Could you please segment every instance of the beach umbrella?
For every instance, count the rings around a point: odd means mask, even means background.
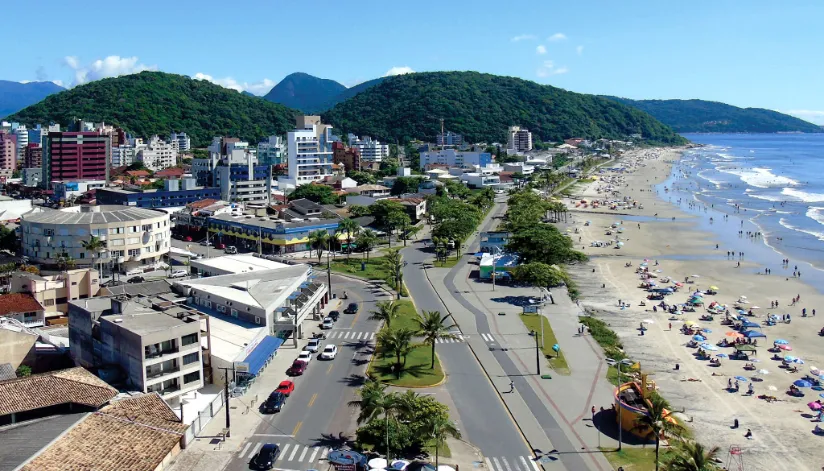
[[[817,375],[820,374],[821,370],[816,366],[810,366],[810,370],[813,374]]]
[[[368,466],[372,469],[387,468],[388,464],[387,460],[383,458],[374,458],[368,461]]]
[[[703,349],[709,349],[711,346],[711,344],[705,342],[705,343],[700,344],[699,347]]]
[[[774,341],[774,344],[781,345],[786,345],[790,343],[786,340],[782,339],[778,339]]]
[[[761,369],[757,371],[758,374],[765,375],[769,374],[769,371],[766,369]]]
[[[747,296],[743,295],[740,295],[739,298],[742,299],[747,299]]]
[[[734,379],[735,379],[742,382],[748,382],[748,379],[742,376],[735,376]]]
[[[641,322],[643,323],[648,324],[652,324],[655,322],[651,319],[645,319]]]
[[[796,387],[803,388],[807,388],[812,386],[812,382],[802,379],[800,379],[793,382],[793,383]]]
[[[702,347],[706,350],[713,351],[717,351],[718,349],[718,347],[714,345],[707,344],[707,346],[706,347]]]
[[[692,338],[693,340],[698,341],[705,341],[706,339],[706,338],[700,335],[694,335]]]
[[[761,326],[759,324],[748,321],[744,321],[742,324],[742,327],[749,328],[756,328]]]
[[[797,358],[792,361],[792,362],[798,364],[804,364],[804,361],[802,359],[798,358]]]
[[[817,411],[821,409],[822,408],[822,404],[814,401],[807,404],[810,409],[813,410]]]
[[[694,274],[690,276],[694,277],[692,278],[700,278],[700,275]]]
[[[824,393],[820,393],[819,396],[819,397],[824,398]]]
[[[761,337],[766,338],[766,336],[764,333],[757,331],[750,330],[743,332],[743,335],[748,338],[756,338]]]
[[[690,326],[694,325],[697,323],[694,321],[687,321],[686,320],[685,325]]]
[[[405,469],[409,464],[409,461],[403,460],[394,460],[391,465],[391,469],[395,471],[401,471]]]
[[[712,290],[717,290],[720,289],[716,286],[710,286],[709,288]]]
[[[760,307],[758,306],[751,306],[750,310],[751,309],[760,309]]]
[[[784,357],[784,361],[791,362],[795,361],[797,358],[791,355],[787,355],[785,356]]]
[[[789,345],[781,345],[780,344],[779,349],[786,351],[792,351],[792,347]]]
[[[684,286],[683,285],[682,283],[678,282],[677,283],[676,281],[675,286],[680,287]]]
[[[735,338],[740,338],[744,336],[741,333],[733,331],[729,331],[724,334],[728,337]]]
[[[722,358],[728,358],[728,355],[724,353],[720,353],[716,355],[717,357]]]
[[[703,328],[705,329],[702,329],[702,332],[707,333],[712,333],[712,330],[707,328]]]
[[[768,390],[773,391],[777,391],[777,387],[773,385],[769,385],[771,386],[768,386]]]
[[[671,293],[675,291],[671,288],[665,288],[664,291],[665,292]]]
[[[445,465],[440,465],[437,467],[437,471],[455,471],[455,469],[449,466]]]

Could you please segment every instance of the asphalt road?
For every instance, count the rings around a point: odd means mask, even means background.
[[[328,452],[355,437],[344,435],[354,432],[353,423],[357,410],[348,406],[348,402],[356,398],[356,390],[363,384],[367,364],[373,351],[374,335],[379,326],[377,322],[368,320],[368,312],[374,309],[375,301],[389,296],[377,287],[338,276],[333,275],[333,286],[335,294],[345,290],[350,298],[346,302],[358,302],[360,306],[359,314],[342,314],[334,329],[326,331],[328,339],[321,344],[321,349],[328,344],[336,344],[339,350],[336,359],[329,361],[322,361],[315,355],[303,376],[293,378],[296,388],[279,414],[263,414],[258,410],[250,412],[263,416],[264,420],[253,435],[239,449],[227,470],[249,470],[248,462],[264,443],[274,443],[280,446],[282,453],[275,465],[276,469],[297,470],[314,468],[323,470],[328,466],[323,460]],[[287,379],[285,371],[265,370],[263,375],[274,375],[278,380]],[[319,330],[313,320],[306,337]],[[278,354],[297,356],[297,350],[284,350]],[[261,395],[259,403],[266,399]]]

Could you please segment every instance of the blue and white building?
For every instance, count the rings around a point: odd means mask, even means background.
[[[296,129],[287,134],[288,163],[288,177],[278,179],[280,189],[297,186],[320,181],[333,174],[332,130],[332,126],[321,123],[319,116],[298,116]]]
[[[470,152],[460,151],[453,149],[443,149],[443,150],[423,152],[420,153],[420,169],[423,170],[429,168],[426,166],[438,165],[442,166],[462,168],[479,167],[486,167],[492,163],[492,154],[485,152]]]

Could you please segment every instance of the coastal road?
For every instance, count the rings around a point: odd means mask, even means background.
[[[265,442],[278,444],[282,452],[274,468],[283,470],[324,469],[329,466],[324,460],[328,452],[354,438],[356,410],[348,406],[348,402],[356,398],[356,391],[364,383],[366,367],[373,351],[378,322],[368,320],[368,312],[375,309],[375,301],[389,299],[389,295],[374,285],[333,275],[333,285],[336,293],[345,290],[350,298],[344,303],[357,302],[361,306],[357,315],[342,314],[333,330],[326,331],[328,339],[320,345],[335,344],[339,349],[336,359],[324,362],[315,356],[303,376],[291,378],[295,383],[295,390],[279,414],[262,414],[259,409],[249,412],[262,416],[263,420],[253,435],[240,446],[226,470],[236,471],[249,469],[248,462]],[[266,371],[262,375],[270,375],[273,385],[286,378],[285,371]],[[307,338],[318,329],[313,321],[308,321]],[[297,351],[285,350],[279,354],[297,356]],[[258,404],[266,400],[262,393]]]

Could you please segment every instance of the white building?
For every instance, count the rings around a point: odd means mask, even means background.
[[[458,151],[454,149],[445,149],[437,151],[420,152],[420,169],[426,169],[428,165],[443,165],[462,168],[476,166],[484,167],[492,163],[492,157],[490,153],[484,152],[468,152]]]
[[[112,148],[111,149],[111,163],[112,167],[128,166],[132,164],[136,159],[138,149],[135,146],[127,144],[123,144]]]
[[[16,138],[16,152],[19,160],[23,160],[20,158],[25,154],[25,149],[29,142],[29,132],[25,125],[20,125],[14,131]]]
[[[474,172],[466,173],[460,176],[461,181],[471,188],[483,188],[488,187],[497,188],[500,184],[500,179],[498,175],[487,175]]]
[[[436,136],[436,144],[439,146],[460,146],[464,144],[463,136],[455,133],[448,131],[444,133],[438,133]]]
[[[190,260],[190,268],[193,276],[205,277],[231,274],[244,273],[277,269],[289,266],[289,265],[259,257],[257,254],[247,253],[248,254],[225,255],[217,257],[194,260]]]
[[[521,162],[515,162],[513,163],[505,163],[503,166],[505,171],[510,172],[516,173],[520,173],[524,175],[529,175],[534,173],[534,167],[525,163]]]
[[[176,141],[168,143],[162,140],[157,136],[153,136],[145,147],[139,149],[136,154],[135,158],[143,163],[148,170],[156,171],[175,166],[177,164],[178,150]]]
[[[283,163],[284,149],[284,142],[282,136],[271,135],[265,141],[261,141],[257,146],[257,158],[261,165],[278,165]]]
[[[373,162],[380,163],[384,159],[389,157],[389,146],[385,144],[381,144],[378,140],[374,140],[368,136],[364,136],[363,138],[359,138],[355,135],[350,133],[348,136],[350,147],[356,148],[359,150],[362,162]]]
[[[278,180],[284,182],[282,186],[297,186],[322,180],[326,177],[333,174],[332,168],[333,162],[331,126],[321,123],[319,116],[298,116],[297,121],[297,128],[293,131],[289,132],[287,136],[288,158],[288,178]]]
[[[516,152],[527,152],[533,150],[532,133],[525,128],[521,128],[520,126],[511,126],[508,130],[507,149]]]
[[[178,133],[172,132],[170,136],[170,142],[177,142],[178,152],[187,152],[191,150],[191,140],[186,133]]]

